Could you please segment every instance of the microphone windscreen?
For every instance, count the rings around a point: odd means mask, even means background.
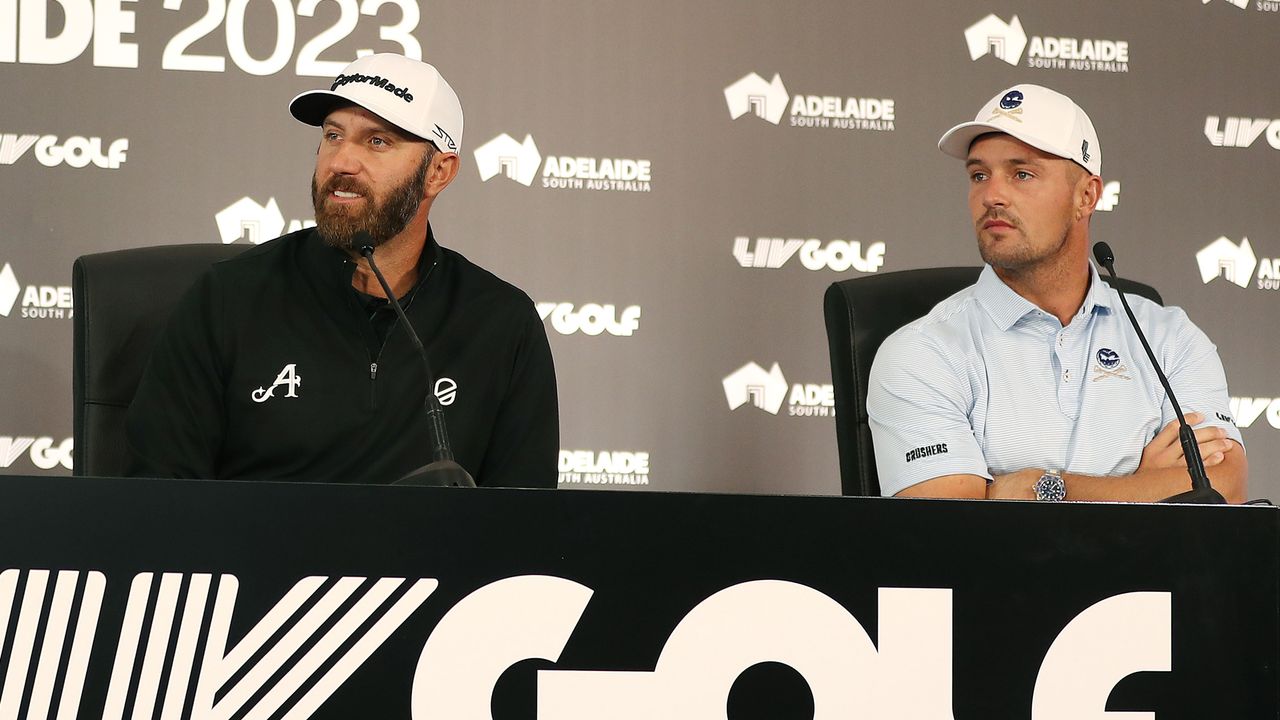
[[[361,255],[368,256],[373,253],[373,249],[376,244],[371,235],[365,230],[359,230],[354,235],[352,241],[352,246],[358,248]]]
[[[1094,256],[1098,263],[1108,268],[1114,262],[1114,255],[1108,243],[1101,241],[1096,243],[1093,247]]]

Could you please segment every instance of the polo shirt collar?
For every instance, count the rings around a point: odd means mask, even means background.
[[[1098,309],[1109,313],[1114,309],[1112,304],[1114,294],[1110,285],[1104,282],[1093,262],[1089,261],[1090,273],[1090,289],[1086,296],[1082,309],[1082,313],[1087,312],[1091,313]]]
[[[1035,304],[1015,292],[1004,283],[989,265],[985,265],[975,286],[975,298],[1002,331],[1007,331],[1026,315],[1040,310]],[[1082,315],[1100,309],[1110,312],[1112,308],[1110,287],[1104,284],[1095,266],[1090,261],[1089,265],[1090,279],[1090,286],[1083,303],[1077,314]]]

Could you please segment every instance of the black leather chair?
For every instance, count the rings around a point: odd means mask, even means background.
[[[158,246],[91,254],[76,259],[73,266],[73,377],[74,427],[73,474],[80,476],[119,476],[123,473],[125,458],[124,418],[155,342],[180,297],[202,272],[216,262],[234,256],[247,248],[243,245],[194,244]]]
[[[976,282],[981,267],[948,267],[901,271],[867,276],[833,283],[825,293],[824,308],[832,372],[842,493],[846,495],[873,496],[880,494],[870,428],[866,408],[866,397],[872,361],[882,342],[900,327],[926,314],[941,300]],[[1120,278],[1118,288],[1127,293],[1139,295],[1163,304],[1161,296],[1151,286]]]

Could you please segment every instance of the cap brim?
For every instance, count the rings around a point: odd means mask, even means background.
[[[315,90],[302,93],[289,102],[290,113],[299,121],[312,126],[322,126],[326,117],[338,106],[352,105],[362,107],[366,106],[348,97],[331,91]],[[396,118],[385,115],[366,107],[365,109],[376,114],[408,134],[422,139],[432,144],[438,151],[455,153],[458,151],[442,149],[432,138],[423,137],[409,129]]]
[[[996,132],[1008,134],[1018,137],[1005,128],[982,122],[967,122],[953,127],[942,136],[938,143],[939,150],[951,156],[960,159],[967,159],[970,146],[975,139],[981,135]]]
[[[324,90],[315,90],[302,93],[293,98],[289,104],[290,113],[299,121],[312,126],[321,126],[326,118],[337,105],[344,104],[357,104],[352,100],[332,92]]]
[[[983,135],[993,133],[1000,133],[1008,135],[1032,147],[1060,158],[1076,162],[1091,173],[1093,171],[1048,142],[1024,132],[1019,132],[1010,128],[983,122],[974,121],[957,125],[943,135],[938,144],[939,149],[950,156],[963,160],[968,159],[969,150],[974,140]]]

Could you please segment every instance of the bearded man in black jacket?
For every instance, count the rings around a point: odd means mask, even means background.
[[[360,58],[342,70],[330,89],[302,93],[289,106],[298,120],[322,129],[312,189],[317,226],[280,237],[213,266],[186,294],[155,350],[129,412],[126,431],[132,476],[388,484],[430,461],[432,453],[423,399],[432,391],[443,405],[456,460],[483,486],[555,487],[557,474],[558,412],[554,371],[545,331],[529,296],[436,242],[427,219],[433,202],[458,174],[464,117],[457,96],[433,66],[397,55],[381,54]],[[378,265],[424,344],[437,379],[430,389],[422,364],[359,247],[372,243]]]

